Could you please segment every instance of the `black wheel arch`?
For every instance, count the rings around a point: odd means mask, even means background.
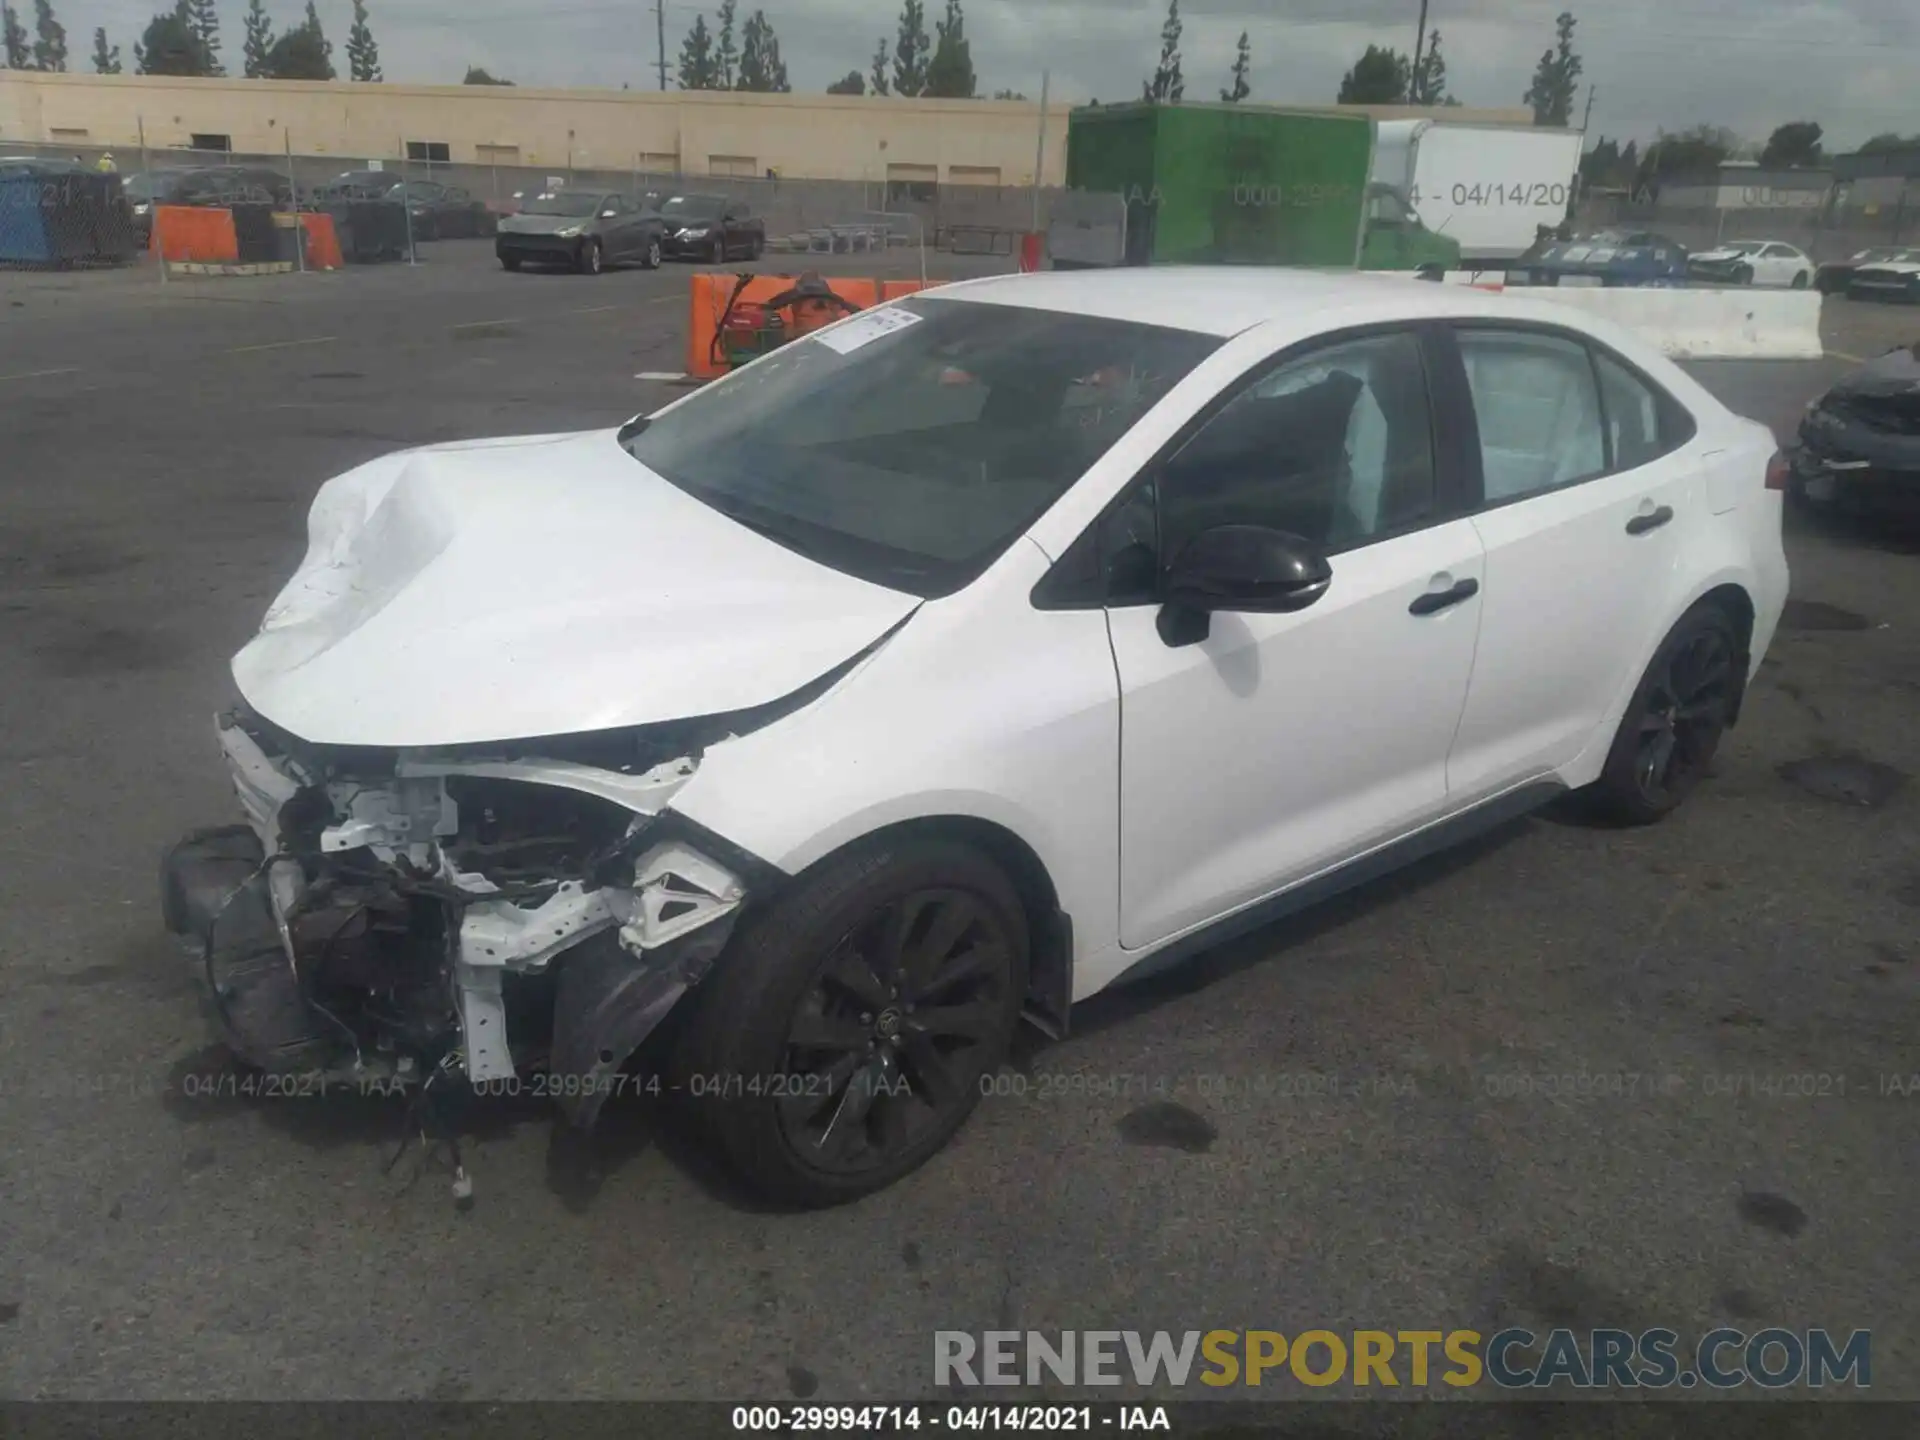
[[[1728,729],[1738,724],[1747,687],[1748,674],[1751,669],[1751,645],[1755,620],[1755,611],[1751,596],[1739,584],[1727,583],[1708,590],[1691,609],[1707,606],[1721,610],[1733,624],[1738,642],[1736,657],[1737,682],[1728,716]]]
[[[861,834],[819,858],[802,871],[789,876],[760,861],[760,888],[756,892],[749,877],[749,910],[792,887],[804,884],[808,875],[854,849],[906,838],[934,838],[958,841],[982,853],[1005,873],[1021,899],[1029,934],[1029,977],[1022,1017],[1051,1039],[1063,1039],[1068,1031],[1072,992],[1074,949],[1072,918],[1060,907],[1057,889],[1045,864],[1030,844],[1009,828],[979,817],[953,814],[916,817]],[[729,845],[732,855],[714,854],[722,863],[735,864],[744,853]]]

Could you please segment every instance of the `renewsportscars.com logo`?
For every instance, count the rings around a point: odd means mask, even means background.
[[[1307,1330],[1290,1335],[1276,1331],[935,1331],[933,1382],[938,1386],[1157,1386],[1257,1387],[1279,1385],[1425,1388],[1436,1384],[1459,1388],[1489,1385],[1502,1389],[1600,1388],[1671,1389],[1850,1385],[1863,1390],[1871,1385],[1871,1331],[1853,1330],[1839,1343],[1828,1330],[1764,1329],[1751,1334],[1726,1327],[1709,1331],[1687,1352],[1676,1330],[1554,1329],[1543,1334],[1512,1327],[1486,1337],[1474,1330]]]

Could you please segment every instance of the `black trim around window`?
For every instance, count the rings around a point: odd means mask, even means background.
[[[1341,345],[1386,335],[1408,335],[1417,340],[1426,384],[1435,487],[1435,508],[1419,520],[1363,538],[1328,553],[1330,558],[1442,524],[1468,513],[1480,491],[1478,432],[1457,350],[1445,321],[1423,319],[1378,323],[1319,334],[1263,359],[1218,393],[1129,479],[1031,591],[1031,604],[1042,611],[1120,608],[1161,603],[1159,595],[1108,596],[1107,556],[1101,538],[1104,526],[1146,486],[1154,483],[1169,460],[1243,394],[1279,369]],[[1156,567],[1164,569],[1166,556],[1156,556]]]

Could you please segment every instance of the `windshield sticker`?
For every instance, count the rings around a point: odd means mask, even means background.
[[[820,343],[841,354],[848,354],[877,340],[918,323],[924,317],[903,308],[891,306],[864,312],[831,329],[814,336]]]

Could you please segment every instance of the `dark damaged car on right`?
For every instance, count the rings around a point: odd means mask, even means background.
[[[1793,453],[1793,496],[1812,505],[1920,516],[1920,340],[1912,345],[1893,349],[1842,379],[1808,408],[1799,429],[1800,444]]]

